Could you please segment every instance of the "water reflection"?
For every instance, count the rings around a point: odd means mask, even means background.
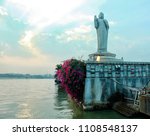
[[[66,102],[67,98],[67,94],[64,92],[65,91],[57,88],[59,87],[55,86],[55,91],[57,92],[56,97],[56,104],[55,102],[56,108],[55,106],[56,110],[58,108],[64,108],[62,107],[66,105],[64,104],[68,104]]]
[[[73,114],[72,110],[69,105],[68,98],[68,97],[65,91],[60,89],[59,90],[57,86],[55,86],[55,90],[57,93],[55,99],[55,108],[57,116],[57,118],[72,118],[72,114]]]
[[[7,80],[0,80],[0,118],[10,119],[11,118],[19,118],[24,119],[28,118],[33,119],[82,119],[98,119],[107,118],[105,119],[114,118],[125,118],[125,117],[111,110],[93,111],[91,112],[83,111],[76,103],[71,100],[70,100],[65,91],[59,90],[55,84],[53,79],[49,80],[45,79],[40,80],[40,79],[21,80],[19,79],[10,80],[5,79]]]
[[[125,118],[125,117],[116,112],[112,110],[108,110],[94,111],[83,111],[83,109],[76,104],[71,98],[67,96],[66,92],[57,88],[57,85],[56,87],[57,94],[56,97],[55,108],[59,113],[58,118],[63,118],[67,117],[75,119],[112,119]]]
[[[85,111],[80,107],[72,100],[70,100],[70,105],[73,110],[73,117],[71,118],[78,119],[117,119],[122,118],[120,119],[124,119],[127,118],[118,113],[112,110],[105,110],[107,109],[103,110],[89,111]]]
[[[23,104],[18,105],[18,109],[19,109],[18,113],[16,114],[16,118],[25,119],[32,118],[31,111],[31,110],[30,106],[26,103],[21,103]]]

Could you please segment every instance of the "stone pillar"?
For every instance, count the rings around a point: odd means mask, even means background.
[[[92,103],[92,83],[91,78],[89,78],[87,77],[85,81],[85,85],[84,98],[84,104],[87,105],[91,105]]]
[[[136,86],[137,88],[141,88],[142,87],[142,83],[140,78],[138,77],[136,77]]]
[[[94,81],[94,103],[99,104],[97,103],[101,103],[102,90],[102,86],[100,78],[96,77]]]
[[[87,64],[86,69],[86,76],[85,83],[84,98],[84,103],[85,107],[87,105],[92,105],[92,98],[93,100],[92,95],[92,85],[91,70],[91,65]]]
[[[107,79],[107,97],[109,98],[112,94],[111,81],[110,79]]]

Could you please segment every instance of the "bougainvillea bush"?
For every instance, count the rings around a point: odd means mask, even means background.
[[[63,62],[63,64],[60,64],[56,66],[55,80],[56,84],[64,90],[72,97],[80,101],[84,100],[83,99],[83,96],[85,80],[85,63],[83,61],[75,59],[70,59]]]

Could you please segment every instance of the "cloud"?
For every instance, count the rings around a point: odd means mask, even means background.
[[[20,40],[18,41],[20,45],[34,56],[37,57],[42,58],[46,58],[47,56],[43,54],[40,50],[40,49],[37,48],[34,43],[34,40],[35,36],[39,33],[37,31],[33,30],[34,31],[28,30],[24,32],[24,34]]]
[[[119,40],[120,41],[124,39],[122,37],[118,35],[114,35],[113,38],[115,40]]]
[[[4,51],[0,51],[0,57],[3,57],[4,55]]]
[[[54,27],[61,24],[68,24],[73,22],[77,23],[78,27],[66,30],[64,33],[58,35],[57,38],[60,41],[70,42],[74,41],[85,42],[85,43],[93,40],[93,33],[92,35],[93,26],[84,25],[91,22],[93,23],[93,15],[89,14],[85,11],[93,4],[94,6],[95,1],[89,0],[6,0],[5,5],[8,9],[9,13],[14,20],[14,22],[21,22],[21,23],[25,22],[26,24],[25,28],[20,30],[20,34],[24,33],[22,36],[17,38],[18,42],[19,42],[20,46],[32,54],[31,56],[26,58],[24,57],[17,56],[17,49],[15,52],[16,54],[11,56],[7,55],[4,51],[1,51],[0,64],[3,64],[3,66],[7,66],[7,71],[11,71],[11,66],[18,71],[30,69],[31,71],[30,72],[38,71],[40,73],[44,68],[49,67],[54,71],[55,65],[61,61],[63,57],[65,58],[64,54],[62,54],[55,56],[45,54],[39,49],[35,43],[39,35],[42,36],[54,38],[55,37],[58,32],[62,32],[65,28],[62,27],[60,31],[56,28],[57,33],[55,31],[45,28],[49,28],[53,25]],[[101,0],[96,6],[99,7],[100,3],[104,3],[105,0]],[[3,14],[7,14],[6,10],[3,10]],[[41,49],[46,49],[49,45]],[[41,42],[48,42],[44,40]],[[5,68],[2,70],[6,72]],[[85,7],[79,7],[83,5]],[[45,30],[45,33],[41,33]],[[54,43],[55,46],[58,43]],[[52,46],[53,43],[50,41]],[[0,14],[2,14],[1,12],[0,10]],[[76,43],[80,45],[80,43]],[[32,71],[30,68],[32,67]],[[40,43],[37,44],[40,45]],[[93,8],[94,9],[95,5]]]
[[[93,21],[93,15],[88,15],[81,13],[73,13],[75,14],[70,14],[64,17],[66,18],[57,23],[59,24],[63,24],[63,25],[74,22],[89,22]]]
[[[7,0],[8,2],[9,3],[10,3],[21,12],[25,15],[30,25],[40,28],[43,28],[47,26],[56,22],[65,16],[76,8],[83,4],[86,1],[84,0],[71,0],[73,1],[67,0],[43,0],[45,1],[41,0],[36,1],[34,0]]]
[[[20,39],[19,44],[29,51],[31,53],[33,54],[31,55],[40,56],[41,56],[40,52],[34,45],[33,40],[34,36],[35,38],[36,32],[29,30],[24,32],[24,36]]]
[[[91,33],[92,29],[92,26],[91,25],[85,26],[86,25],[81,25],[81,26],[68,30],[67,30],[62,34],[56,37],[58,38],[56,39],[67,42],[75,41],[79,41],[84,40],[82,41],[88,42],[92,40],[93,38],[90,33]]]
[[[112,26],[112,27],[117,25],[118,23],[115,21],[109,21],[109,25]]]
[[[0,42],[0,57],[4,56],[6,52],[10,49],[10,45],[6,43],[2,42]]]
[[[21,19],[17,18],[13,18],[13,20],[17,22],[21,22]]]
[[[9,15],[8,14],[7,11],[4,7],[0,6],[0,15],[5,16]]]
[[[47,37],[51,38],[53,34],[51,33],[44,32],[40,34],[42,37]]]
[[[31,28],[29,29],[24,31],[24,35],[20,38],[19,43],[22,47],[28,51],[34,56],[38,58],[47,58],[47,55],[43,54],[39,48],[34,44],[35,37],[41,33],[45,28],[53,24],[61,22],[61,20],[63,20],[65,16],[69,15],[71,12],[83,4],[86,0],[71,0],[73,1],[67,0],[43,0],[45,1],[41,0],[36,1],[34,0],[7,0],[7,4],[11,6],[12,9],[15,9],[13,13],[13,17],[20,21],[21,17],[23,18],[25,22],[29,22],[28,23],[27,25]]]
[[[82,33],[83,34],[91,32],[92,28],[89,24],[89,26],[82,25],[78,27],[77,27],[70,31],[65,32],[69,34],[74,33]]]

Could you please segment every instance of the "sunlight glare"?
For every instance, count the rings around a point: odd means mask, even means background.
[[[26,12],[29,14],[26,14],[27,16],[28,21],[30,25],[36,25],[40,27],[44,27],[51,24],[56,22],[60,20],[63,17],[68,14],[76,8],[78,7],[86,1],[84,0],[37,0],[8,0],[8,2],[10,2],[20,10],[22,10],[22,12]]]

